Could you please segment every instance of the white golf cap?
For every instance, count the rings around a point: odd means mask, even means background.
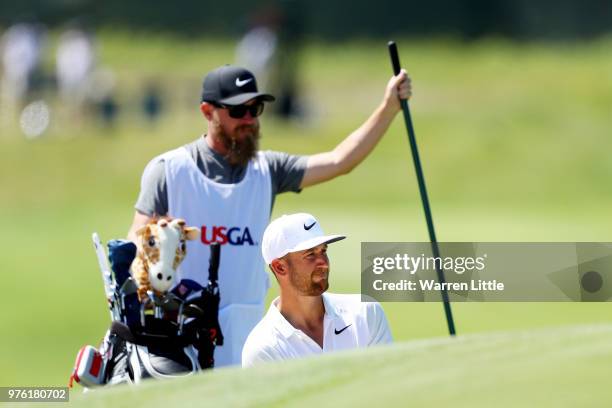
[[[262,248],[262,254],[265,261],[268,266],[274,260],[282,257],[289,253],[300,251],[312,248],[322,244],[326,244],[338,241],[347,237],[340,235],[325,235],[319,223],[313,215],[305,213],[295,213],[297,214],[284,215],[271,222],[266,229],[263,235]]]

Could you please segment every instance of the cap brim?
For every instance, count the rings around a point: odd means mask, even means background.
[[[251,92],[249,93],[245,93],[227,98],[219,100],[220,103],[228,105],[240,105],[250,100],[254,99],[258,99],[267,102],[271,102],[275,100],[275,97],[269,94],[262,93],[258,92]]]
[[[310,249],[322,244],[328,244],[342,240],[346,238],[346,236],[340,235],[330,235],[326,236],[319,236],[303,242],[297,245],[293,248],[288,251],[288,253],[296,252],[305,250]]]

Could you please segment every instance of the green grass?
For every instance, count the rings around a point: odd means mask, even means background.
[[[574,326],[553,329],[472,335],[455,338],[438,338],[398,343],[388,347],[339,353],[308,359],[262,365],[248,369],[224,369],[191,377],[163,382],[152,381],[144,383],[138,388],[123,386],[83,395],[70,395],[75,406],[100,407],[125,407],[138,406],[163,407],[179,403],[183,406],[265,407],[360,406],[405,406],[502,407],[533,406],[544,407],[607,406],[612,394],[607,384],[612,348],[612,326],[608,325]]]
[[[608,52],[612,39],[564,45],[511,43],[493,40],[467,44],[444,41],[417,42],[398,41],[403,60],[415,81],[411,106],[439,240],[444,241],[610,241],[612,226],[608,205],[612,200],[612,162],[608,157],[612,147],[612,57]],[[95,230],[106,240],[127,234],[143,168],[154,155],[197,138],[206,128],[195,103],[203,72],[232,59],[232,42],[186,41],[160,36],[142,36],[107,31],[101,34],[101,61],[116,70],[120,102],[133,102],[146,79],[157,78],[167,92],[170,112],[156,127],[146,127],[132,107],[123,112],[122,120],[112,132],[87,122],[75,123],[55,105],[51,131],[38,141],[25,141],[12,124],[0,124],[0,210],[4,217],[0,245],[2,284],[0,327],[4,328],[0,350],[0,385],[62,385],[66,381],[79,346],[98,343],[108,323],[100,278],[89,238]],[[372,155],[351,174],[299,193],[279,196],[273,215],[306,210],[318,216],[328,231],[347,232],[349,239],[331,247],[333,291],[358,292],[360,241],[427,241],[427,235],[403,124],[398,118]],[[303,52],[302,93],[310,102],[316,119],[308,126],[285,124],[264,115],[262,148],[307,154],[330,149],[365,119],[379,101],[391,71],[384,43],[352,42],[344,44],[309,44]],[[453,305],[459,334],[612,321],[611,304],[502,303],[498,304],[459,304]],[[446,329],[440,304],[384,304],[397,341],[444,336]]]

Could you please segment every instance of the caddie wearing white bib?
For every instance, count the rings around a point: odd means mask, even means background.
[[[168,195],[168,214],[179,214],[192,225],[202,226],[202,242],[220,241],[223,245],[219,278],[219,291],[221,295],[219,310],[219,320],[225,340],[224,346],[216,348],[215,357],[217,365],[239,360],[242,346],[250,330],[261,318],[264,308],[263,300],[269,287],[268,278],[261,260],[259,242],[254,241],[263,235],[271,206],[271,184],[268,165],[263,154],[259,153],[255,159],[249,162],[244,178],[237,184],[223,184],[210,180],[201,173],[185,148],[180,148],[164,155]],[[210,253],[208,245],[193,245],[189,247],[190,252],[179,269],[180,279],[190,279],[202,284],[202,272],[206,272]],[[206,203],[204,209],[201,203]]]
[[[273,272],[279,284],[280,296],[273,301],[268,312],[249,335],[242,352],[242,366],[247,367],[263,362],[283,360],[316,355],[321,353],[390,343],[392,339],[386,318],[380,304],[373,302],[361,302],[361,295],[344,295],[325,293],[329,286],[329,260],[327,256],[327,245],[346,238],[340,235],[325,235],[318,221],[311,214],[299,213],[280,217],[273,221],[264,232],[262,247],[263,258]]]
[[[383,100],[368,119],[331,151],[305,156],[269,151],[259,151],[259,117],[263,112],[265,103],[273,101],[273,96],[258,91],[256,80],[252,73],[244,68],[225,65],[208,73],[203,84],[200,109],[208,124],[208,132],[193,142],[159,156],[150,161],[143,174],[134,217],[128,237],[135,242],[135,231],[157,216],[167,215],[186,219],[186,224],[201,227],[201,241],[188,243],[188,254],[179,270],[179,279],[190,279],[204,286],[207,282],[209,244],[216,242],[222,245],[219,273],[220,305],[219,318],[225,344],[215,349],[215,366],[240,364],[243,345],[248,334],[264,314],[264,301],[269,282],[260,254],[263,232],[268,222],[276,195],[288,191],[299,192],[303,188],[326,181],[347,173],[365,159],[381,138],[400,109],[399,98],[409,98],[411,91],[410,79],[404,71],[390,79],[386,87]]]

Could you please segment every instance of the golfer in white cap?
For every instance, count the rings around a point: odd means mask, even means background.
[[[330,267],[327,252],[328,244],[344,239],[343,235],[325,235],[318,221],[311,214],[299,213],[280,217],[269,224],[263,235],[262,252],[264,260],[270,267],[280,285],[280,296],[273,301],[266,315],[249,334],[242,353],[242,366],[247,367],[260,362],[282,360],[319,354],[325,352],[362,347],[391,342],[391,335],[385,315],[380,305],[375,302],[362,303],[360,295],[344,295],[325,293],[329,286],[328,280]]]

